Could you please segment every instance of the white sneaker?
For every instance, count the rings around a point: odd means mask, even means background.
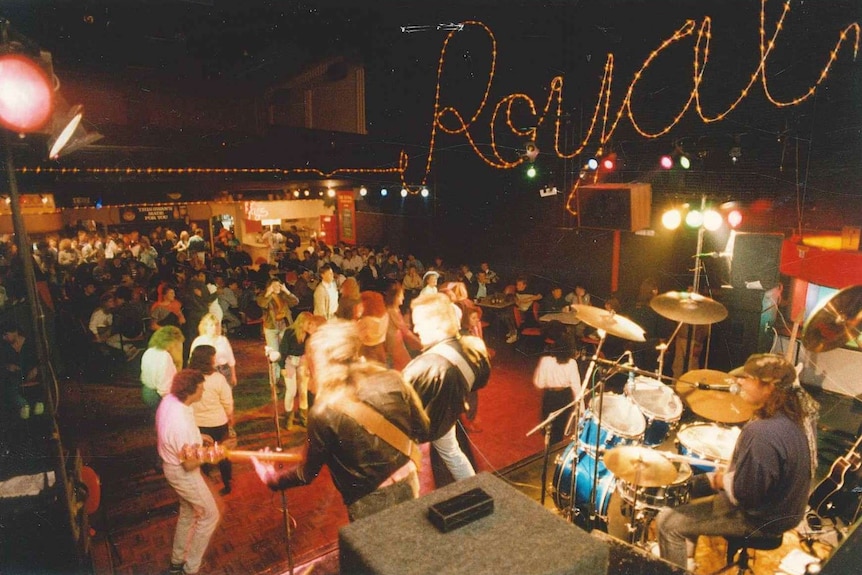
[[[518,337],[517,333],[514,333],[507,336],[506,341],[507,344],[511,344],[515,343],[518,339]]]

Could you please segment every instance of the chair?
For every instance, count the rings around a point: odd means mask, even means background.
[[[513,307],[513,311],[515,323],[519,336],[518,343],[515,347],[520,352],[526,355],[530,355],[521,344],[534,346],[536,342],[543,342],[544,336],[539,320],[539,306],[538,302],[533,302],[531,309],[527,314],[532,314],[527,316],[516,306]],[[537,352],[541,350],[541,345],[539,345]]]
[[[712,575],[717,575],[729,570],[736,565],[737,569],[737,575],[745,575],[746,572],[755,573],[749,564],[749,549],[766,551],[773,550],[780,548],[783,542],[783,535],[765,535],[763,536],[734,537],[728,536],[725,537],[727,544],[726,565]]]

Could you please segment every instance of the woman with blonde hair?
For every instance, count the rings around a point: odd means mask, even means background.
[[[287,421],[286,428],[290,428],[295,420],[297,424],[304,427],[307,423],[309,370],[305,358],[305,348],[308,337],[316,331],[318,327],[327,321],[323,318],[306,311],[299,314],[292,325],[285,332],[280,344],[279,351],[282,363],[282,374],[285,384],[285,391],[284,404]],[[294,402],[298,394],[299,402],[298,412],[294,413]]]
[[[165,326],[155,331],[149,340],[148,348],[144,353],[141,360],[141,369],[142,395],[144,403],[155,411],[163,397],[169,394],[173,377],[183,367],[183,343],[185,339],[180,329],[175,326]]]
[[[216,349],[216,370],[223,375],[232,387],[237,384],[236,369],[236,361],[232,347],[227,337],[221,334],[221,324],[214,314],[206,313],[199,323],[199,334],[193,341],[190,348],[190,355],[199,345],[210,345]]]

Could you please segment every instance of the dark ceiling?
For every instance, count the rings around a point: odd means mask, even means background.
[[[0,11],[18,31],[52,52],[56,69],[130,77],[143,73],[200,81],[205,89],[217,92],[222,85],[240,86],[254,92],[287,78],[325,55],[348,55],[364,63],[366,71],[368,146],[403,148],[411,157],[411,179],[421,179],[429,142],[438,60],[447,32],[437,25],[474,20],[485,22],[497,37],[496,74],[485,113],[505,95],[522,91],[544,106],[551,78],[563,74],[567,139],[575,143],[584,134],[595,105],[607,53],[614,53],[613,115],[633,76],[652,50],[690,18],[699,27],[707,14],[712,18],[711,51],[702,89],[707,113],[715,114],[732,103],[758,64],[760,0],[617,0],[582,2],[577,0],[513,1],[474,0],[427,2],[382,0],[377,2],[231,1],[0,1]],[[742,182],[778,182],[793,192],[801,187],[837,200],[862,197],[862,62],[853,59],[851,38],[815,97],[798,106],[778,107],[768,101],[759,85],[723,121],[706,124],[691,109],[669,134],[653,140],[638,135],[624,117],[611,143],[624,162],[617,177],[625,181],[650,179],[657,156],[680,142],[712,158],[698,167],[721,175],[722,186],[733,179],[732,167]],[[770,89],[779,100],[799,96],[815,81],[844,26],[862,19],[862,3],[857,0],[793,0],[775,51],[768,61]],[[481,183],[498,202],[516,199],[525,186],[519,172],[488,169],[460,135],[439,134],[434,159],[432,181],[463,195]],[[693,41],[688,39],[656,61],[649,75],[640,82],[633,106],[645,129],[657,129],[674,116],[691,90]],[[452,37],[440,100],[471,115],[481,98],[491,63],[489,38],[475,31]],[[543,153],[539,160],[557,180],[566,181],[578,167]],[[771,34],[785,4],[779,0],[766,1],[766,34]],[[729,163],[727,150],[737,141],[744,147],[744,172]],[[503,151],[516,155],[522,139],[505,133],[497,139]],[[545,151],[554,147],[551,120],[539,130],[538,145]],[[476,127],[477,146],[487,151],[490,132]],[[515,115],[516,124],[529,125],[529,115]],[[402,26],[415,26],[416,32],[402,32]]]

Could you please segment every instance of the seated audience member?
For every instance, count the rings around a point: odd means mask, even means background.
[[[226,281],[221,276],[217,276],[216,279],[218,302],[222,309],[223,321],[226,331],[229,334],[238,328],[242,323],[238,316],[239,312],[239,301],[237,295],[239,291],[238,282],[234,277]]]
[[[362,291],[381,291],[381,283],[383,276],[374,256],[369,256],[366,261],[366,264],[361,268],[356,277],[359,282]]]
[[[468,290],[470,298],[475,300],[484,298],[496,292],[495,286],[489,281],[486,272],[480,271],[476,273],[475,282],[470,286],[468,286]]]
[[[482,262],[480,265],[480,271],[485,273],[488,280],[488,283],[493,285],[499,283],[499,277],[496,272],[492,270],[487,262]]]
[[[574,290],[565,296],[565,301],[570,305],[592,305],[590,295],[582,284],[578,283],[575,287]]]
[[[39,377],[39,362],[36,349],[32,341],[26,337],[20,328],[13,323],[8,322],[0,326],[0,336],[2,340],[0,347],[0,387],[3,411],[16,412],[21,419],[28,419],[31,414],[40,415],[44,414],[45,400],[43,390]],[[7,418],[5,412],[2,417]]]
[[[307,484],[315,480],[324,464],[328,467],[334,484],[341,494],[351,521],[370,515],[387,507],[418,496],[419,484],[416,463],[399,449],[366,430],[367,408],[374,411],[371,415],[380,416],[410,441],[421,442],[427,438],[429,421],[416,394],[405,382],[400,373],[363,359],[360,353],[361,343],[357,323],[333,319],[319,328],[309,339],[307,353],[311,355],[312,376],[318,385],[314,405],[309,409],[308,432],[305,460],[302,464],[277,470],[273,464],[253,460],[258,475],[272,490]]]
[[[520,312],[522,320],[522,325],[518,326],[515,321],[514,314],[514,308],[512,313],[506,315],[508,329],[506,343],[513,343],[517,341],[518,337],[518,330],[524,327],[537,325],[537,321],[533,313],[532,308],[534,303],[542,300],[542,295],[530,293],[526,277],[521,276],[516,279],[515,290],[515,306]]]
[[[105,293],[100,299],[100,306],[92,313],[89,323],[89,330],[96,342],[105,344],[112,348],[123,351],[127,360],[131,361],[140,352],[131,343],[124,343],[120,333],[115,332],[113,324],[114,319],[115,303],[114,295],[110,293]]]
[[[438,282],[441,274],[435,270],[429,270],[424,275],[422,279],[423,281],[423,286],[419,294],[420,296],[425,295],[436,294],[438,290]]]
[[[558,285],[553,285],[547,296],[542,299],[541,308],[541,313],[558,313],[563,311],[568,305],[567,301],[563,296],[562,288]]]

